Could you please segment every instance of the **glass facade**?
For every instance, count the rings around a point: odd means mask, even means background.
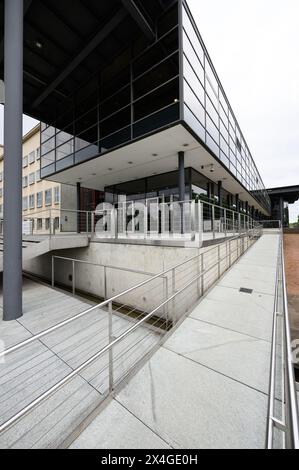
[[[178,6],[175,2],[156,22],[156,39],[152,45],[139,38],[130,48],[125,50],[108,66],[102,70],[70,99],[65,104],[63,110],[57,109],[57,117],[55,123],[41,125],[41,175],[44,177],[90,159],[147,134],[180,120],[179,72]]]
[[[57,108],[55,121],[50,124],[41,124],[41,177],[43,178],[91,159],[157,131],[178,123],[184,124],[255,198],[266,210],[270,212],[270,201],[250,152],[188,7],[186,0],[180,0],[173,3],[155,22],[155,40],[151,45],[140,35],[130,47],[120,51],[119,56],[112,60],[110,64],[103,68],[73,95],[65,100],[63,107]]]
[[[184,114],[183,119],[193,131],[205,144],[209,149],[237,179],[258,201],[264,208],[270,211],[270,200],[254,161],[220,82],[188,7],[187,2],[183,0],[182,5],[182,54],[184,93]]]

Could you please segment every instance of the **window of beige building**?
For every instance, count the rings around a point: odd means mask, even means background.
[[[54,188],[54,204],[59,204],[60,202],[60,187],[58,186]]]
[[[35,171],[34,173],[30,173],[29,176],[29,185],[31,185],[35,183]]]
[[[23,179],[23,188],[26,188],[28,185],[28,176],[24,176]]]
[[[52,189],[50,189],[45,191],[45,205],[48,206],[52,205]]]
[[[36,202],[37,208],[41,208],[43,204],[43,192],[39,192],[38,194],[37,192],[36,198]]]
[[[23,197],[23,209],[24,211],[28,210],[28,197],[26,196],[27,197]]]
[[[35,161],[35,151],[31,151],[33,152],[30,152],[29,157],[29,164],[33,164]]]
[[[35,207],[35,195],[33,194],[31,195],[29,195],[29,207],[30,209],[34,209]]]
[[[23,168],[26,168],[28,165],[28,156],[24,156],[23,159]]]

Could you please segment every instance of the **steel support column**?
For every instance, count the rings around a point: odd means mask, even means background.
[[[4,117],[4,147],[5,151],[4,166],[4,229],[3,284],[3,320],[8,321],[17,319],[22,316],[22,123],[23,101],[23,0],[5,0],[4,63],[5,100]]]
[[[81,213],[79,212],[81,208],[81,184],[79,183],[77,183],[77,212],[78,210],[77,217],[77,233],[81,233]]]
[[[236,194],[235,197],[236,211],[239,212],[240,210],[239,198],[239,194]]]
[[[185,199],[185,156],[184,152],[180,152],[178,153],[179,163],[179,199],[180,201],[184,201]]]
[[[181,232],[183,235],[184,231],[184,206],[183,202],[185,199],[185,156],[184,152],[180,152],[178,153],[178,157],[179,163],[178,161],[179,175],[179,179],[178,183],[179,189],[179,200],[182,204],[181,205]]]
[[[218,181],[218,205],[221,206],[222,206],[222,181]]]
[[[249,215],[249,205],[248,201],[246,201],[245,206],[246,215]]]

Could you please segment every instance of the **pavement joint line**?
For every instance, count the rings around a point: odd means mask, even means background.
[[[207,369],[228,379],[254,391],[268,398],[268,393],[261,390],[256,389],[256,388],[241,381],[225,374],[210,367],[202,363],[184,355],[175,351],[170,348],[163,345],[162,348],[163,348],[174,354],[179,356],[191,362]],[[270,363],[269,366],[270,368]]]
[[[264,342],[264,343],[271,344],[271,341],[265,340],[264,338],[260,338],[253,335],[248,335],[250,334],[245,333],[229,328],[204,320],[192,317],[192,313],[189,318],[195,321],[196,321],[213,326],[223,329],[227,331],[231,331],[231,332],[240,334],[241,335],[246,336],[253,339]]]
[[[112,398],[124,409],[141,423],[147,428],[154,434],[159,438],[167,445],[172,449],[174,449],[174,447],[161,436],[153,429],[143,421],[137,416],[120,401],[119,400],[117,397]]]
[[[69,368],[70,368],[70,372],[74,371],[74,369],[61,357],[45,343],[44,343],[42,339],[41,338],[37,340],[41,345],[45,346],[47,350],[51,352],[57,358]],[[81,373],[80,374],[76,374],[77,378],[81,377],[86,384],[90,385],[92,389],[93,389],[102,397],[103,395],[90,383],[89,383],[87,379],[85,379]],[[28,332],[32,334],[30,330],[23,325],[22,325]],[[16,321],[20,324],[21,324],[18,319]]]
[[[240,287],[234,287],[221,284],[218,284],[213,287],[223,287],[223,288],[235,290],[239,292]],[[255,290],[254,288],[253,291],[253,295],[254,293],[256,294],[265,295],[269,296],[274,297],[274,294],[272,294]]]
[[[267,310],[267,308],[255,302],[255,300],[252,300],[252,302],[256,307],[261,309],[265,311],[268,315],[269,314],[273,315],[274,301],[273,304],[273,308],[270,309],[272,310]],[[209,298],[208,296],[204,299],[210,302],[220,303],[223,304],[223,301],[220,299]],[[194,311],[201,305],[199,303],[193,310],[191,314],[190,313],[190,317]],[[232,305],[240,307],[239,303],[233,303]],[[215,286],[218,287],[223,287],[221,286]],[[251,298],[254,299],[254,298],[255,297]],[[253,293],[254,295],[254,292]]]

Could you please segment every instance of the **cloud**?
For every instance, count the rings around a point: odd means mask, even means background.
[[[298,19],[299,15],[299,2],[295,0],[249,0],[240,2],[240,0],[188,0],[188,2],[226,93],[266,186],[270,187],[299,184],[299,134],[298,130],[299,116],[299,63],[298,59],[299,41]],[[296,220],[299,213],[299,203],[291,207],[291,218]]]
[[[299,41],[299,30],[298,26],[299,8],[299,0],[224,0],[187,0],[195,18],[214,64],[265,184],[268,187],[299,184],[299,134],[298,130],[299,116],[299,63],[298,59]],[[30,118],[24,117],[24,134],[37,123]],[[296,220],[299,213],[299,202],[291,207],[291,219]],[[0,105],[0,143],[3,142],[3,107]]]

